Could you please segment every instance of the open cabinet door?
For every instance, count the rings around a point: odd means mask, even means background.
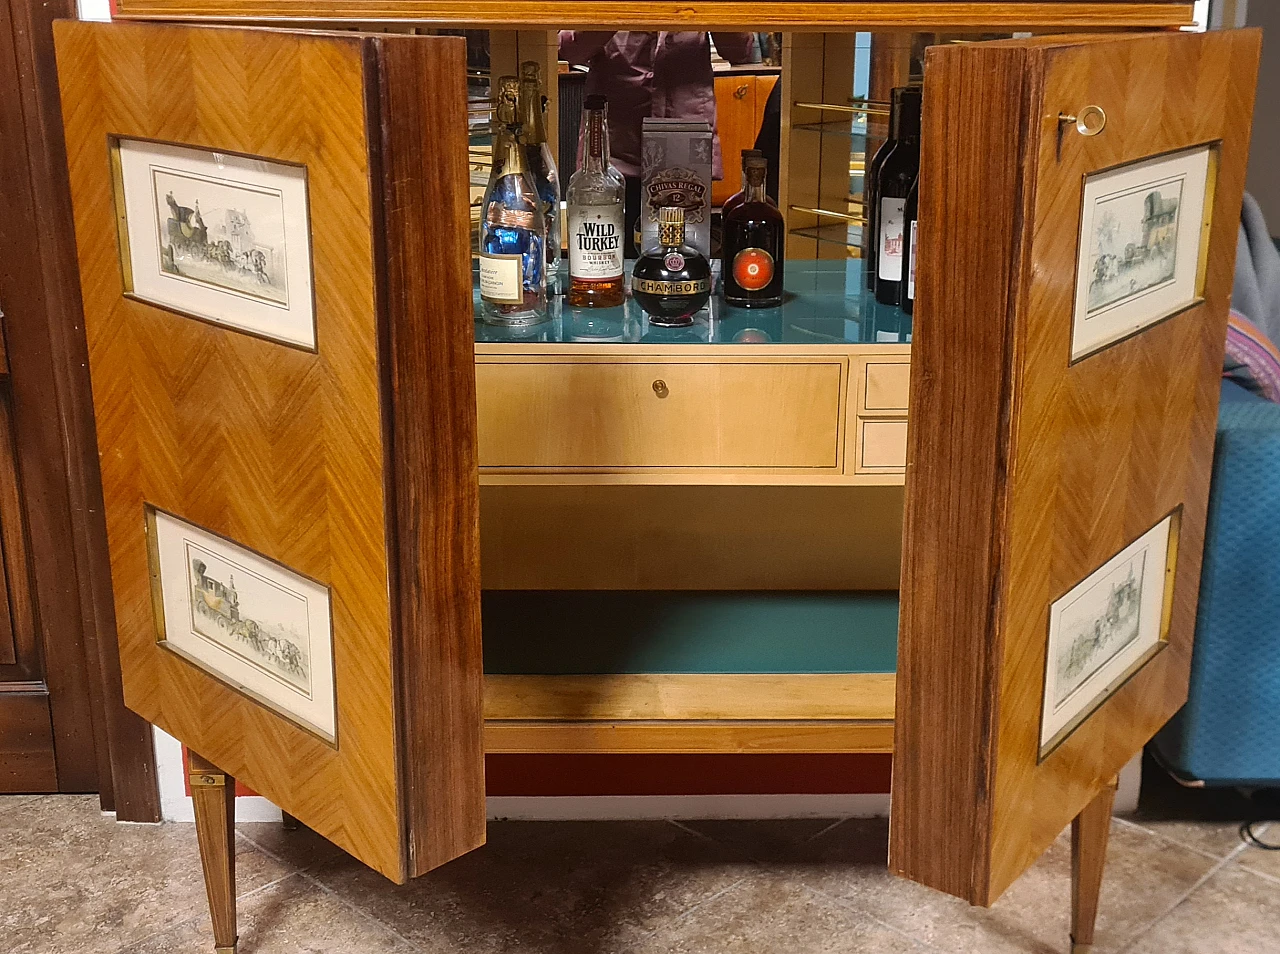
[[[480,845],[484,840],[477,478],[466,155],[465,52],[462,39],[163,25],[61,22],[55,33],[126,704],[213,763],[391,879],[403,881]]]
[[[1186,699],[1227,316],[1260,44],[1257,31],[1043,38],[931,48],[926,57],[919,222],[921,233],[911,379],[890,865],[896,873],[979,904],[991,904],[1108,784]]]

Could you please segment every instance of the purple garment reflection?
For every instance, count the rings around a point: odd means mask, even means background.
[[[603,94],[608,98],[610,143],[613,164],[625,175],[639,175],[641,162],[641,121],[647,117],[705,120],[715,129],[716,111],[710,44],[705,32],[559,31],[559,55],[572,64],[590,67],[585,92]],[[718,53],[732,64],[749,62],[754,48],[753,33],[712,33]],[[723,166],[718,135],[714,138],[714,178],[722,178]]]

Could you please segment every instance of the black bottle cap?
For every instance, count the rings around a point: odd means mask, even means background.
[[[604,110],[607,106],[607,97],[602,94],[590,94],[585,97],[584,102],[584,109],[589,110]]]

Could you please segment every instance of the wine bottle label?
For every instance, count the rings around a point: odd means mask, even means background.
[[[910,264],[907,279],[907,289],[906,298],[914,302],[915,296],[917,253],[917,228],[918,220],[912,220],[910,228]]]
[[[767,250],[756,247],[749,247],[741,250],[734,256],[732,264],[732,274],[735,282],[745,291],[758,291],[767,287],[773,279],[775,272],[774,258]]]
[[[879,243],[877,259],[877,272],[880,279],[887,281],[900,281],[902,277],[902,264],[904,245],[904,219],[905,199],[886,197],[881,199],[879,221]]]
[[[709,278],[673,281],[632,278],[632,290],[638,292],[666,296],[690,295],[710,291],[711,285]]]
[[[569,211],[570,238],[569,243],[570,274],[572,278],[591,280],[615,279],[623,275],[623,247],[624,223],[623,206],[573,206]]]
[[[481,297],[485,300],[498,304],[521,304],[523,300],[523,256],[519,254],[497,254],[481,253],[479,261],[479,280]]]

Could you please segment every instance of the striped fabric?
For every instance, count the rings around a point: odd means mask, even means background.
[[[1233,309],[1230,313],[1224,361],[1224,377],[1230,378],[1249,390],[1273,402],[1280,403],[1280,350],[1260,329],[1241,314]]]

